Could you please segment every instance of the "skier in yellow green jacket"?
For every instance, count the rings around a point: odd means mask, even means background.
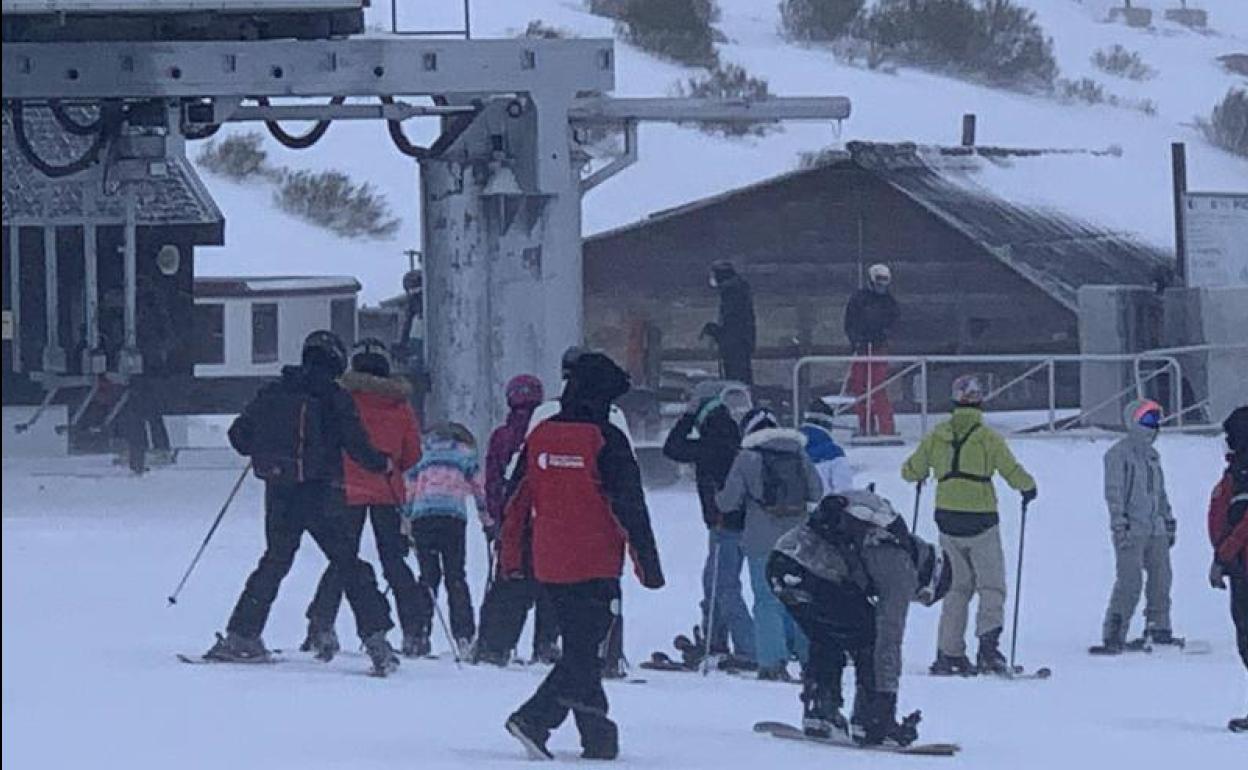
[[[1002,437],[982,423],[984,389],[979,376],[962,375],[953,382],[953,416],[936,427],[902,466],[902,477],[908,482],[920,484],[932,474],[938,480],[935,517],[940,533],[940,542],[953,564],[953,584],[942,605],[937,656],[929,671],[937,675],[967,675],[977,673],[1005,673],[1008,666],[999,646],[1003,626],[1006,585],[1003,551],[1000,536],[998,505],[992,478],[997,473],[1028,503],[1038,495],[1035,481],[1015,458]],[[967,659],[965,637],[970,599],[978,593],[976,632],[979,642],[976,666]]]

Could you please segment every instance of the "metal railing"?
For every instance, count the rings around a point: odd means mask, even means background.
[[[930,409],[928,390],[930,368],[934,365],[961,365],[973,372],[976,366],[1011,364],[1029,364],[1027,369],[988,393],[985,404],[1045,370],[1046,374],[1048,431],[1055,433],[1082,423],[1091,415],[1114,403],[1133,391],[1138,398],[1145,397],[1145,385],[1166,373],[1171,374],[1169,414],[1164,419],[1182,428],[1186,416],[1208,400],[1189,406],[1184,406],[1183,369],[1179,356],[1229,350],[1248,349],[1248,344],[1230,345],[1198,345],[1120,354],[1048,354],[962,355],[874,355],[804,356],[795,363],[792,375],[794,422],[799,424],[803,410],[802,387],[803,370],[814,365],[866,365],[868,370],[868,383],[864,392],[849,394],[854,397],[837,405],[834,413],[841,415],[865,401],[869,426],[872,397],[917,369],[920,382],[917,391],[921,428],[926,434]],[[1129,385],[1091,408],[1081,408],[1078,415],[1058,420],[1057,369],[1058,364],[1085,364],[1089,363],[1127,364],[1131,366],[1132,380]],[[870,381],[872,364],[904,365],[877,384]],[[1150,371],[1144,371],[1146,363],[1161,364]]]

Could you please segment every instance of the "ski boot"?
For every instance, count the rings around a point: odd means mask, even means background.
[[[965,655],[952,656],[938,651],[936,659],[929,668],[929,674],[936,676],[973,676],[977,673],[976,669]]]
[[[1146,627],[1144,635],[1144,639],[1148,644],[1153,645],[1172,646],[1183,647],[1185,642],[1184,638],[1173,635],[1172,630],[1168,628],[1156,627]]]
[[[404,657],[411,658],[422,658],[431,655],[431,643],[427,633],[422,633],[410,634],[404,633],[401,652]]]
[[[782,662],[774,665],[758,666],[756,677],[760,681],[790,682],[794,681],[788,671],[785,663]]]
[[[229,662],[263,662],[269,658],[271,654],[265,647],[263,641],[258,637],[246,637],[234,632],[229,632],[224,636],[217,634],[217,642],[201,657],[206,660]]]
[[[1231,732],[1238,733],[1243,733],[1248,732],[1248,716],[1231,719],[1228,723],[1228,728]]]
[[[980,636],[977,657],[977,669],[980,674],[989,674],[1001,676],[1009,676],[1010,670],[1008,662],[1000,650],[999,643],[1002,630],[997,628]]]
[[[470,662],[474,664],[485,664],[504,668],[509,665],[511,658],[509,651],[499,652],[492,650],[479,639],[475,646],[471,657]]]
[[[594,719],[595,725],[589,734],[582,734],[582,742],[583,750],[581,755],[582,759],[611,761],[616,759],[619,753],[618,734],[618,728],[614,722],[602,716],[601,724],[598,724],[598,719]]]
[[[378,677],[385,677],[397,670],[400,664],[399,658],[387,640],[385,631],[378,631],[363,639],[365,650],[372,663],[371,673]]]
[[[1107,624],[1103,638],[1103,644],[1089,647],[1089,653],[1093,655],[1121,655],[1126,649],[1126,629],[1120,616],[1114,615]]]
[[[176,464],[176,452],[171,449],[153,449],[148,454],[148,463],[152,466],[167,466]]]
[[[713,654],[717,670],[728,672],[747,672],[756,671],[760,668],[754,660],[729,653]]]
[[[474,644],[472,639],[466,638],[456,639],[455,644],[459,660],[470,660],[473,654]]]
[[[523,745],[530,759],[535,760],[553,760],[555,755],[547,748],[546,743],[549,737],[549,731],[532,724],[518,713],[513,713],[504,724],[506,730]]]
[[[870,691],[859,689],[855,703],[854,715],[851,721],[851,736],[857,745],[868,746],[882,746],[905,747],[915,742],[918,737],[917,726],[921,720],[921,712],[916,711],[905,717],[899,724],[896,720],[896,693]]]
[[[531,664],[553,665],[559,661],[561,654],[557,643],[551,642],[544,642],[542,643],[535,643],[531,659]]]
[[[315,658],[323,662],[330,662],[341,649],[336,631],[332,628],[314,631],[309,629],[309,640],[305,640],[305,645],[310,639],[311,643],[310,649],[314,654]]]
[[[841,711],[842,699],[838,688],[808,681],[804,683],[801,699],[804,707],[802,727],[805,735],[825,740],[850,741],[849,723]]]
[[[627,661],[622,657],[612,661],[605,661],[602,673],[602,679],[621,680],[627,678],[628,674],[628,668]]]

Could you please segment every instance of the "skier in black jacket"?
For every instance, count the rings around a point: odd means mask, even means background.
[[[304,531],[308,531],[340,575],[362,639],[376,675],[384,676],[398,667],[398,658],[385,637],[392,625],[388,603],[378,589],[372,568],[358,556],[347,518],[342,515],[343,451],[371,473],[390,472],[390,460],[371,445],[350,395],[335,380],[346,368],[347,352],[341,340],[329,331],[315,331],[304,342],[301,365],[284,367],[280,381],[264,386],[229,429],[228,437],[235,450],[251,459],[254,474],[266,482],[265,501],[266,550],[249,578],[228,622],[227,632],[203,657],[214,661],[260,661],[269,655],[260,637],[282,580],[290,570]]]
[[[749,284],[737,273],[732,263],[726,260],[717,260],[711,264],[711,286],[720,292],[719,318],[717,322],[709,322],[703,326],[702,336],[712,338],[717,344],[724,378],[753,385],[752,358],[756,344],[756,328],[752,294]]]
[[[869,285],[855,292],[848,303],[844,320],[844,331],[856,356],[886,356],[888,352],[888,339],[899,315],[899,305],[891,293],[891,271],[885,264],[875,264],[868,269]],[[855,406],[859,424],[859,435],[895,435],[895,428],[892,407],[885,388],[875,389],[888,378],[888,366],[886,362],[857,360],[852,364],[847,389],[852,395],[861,396],[873,391],[870,396],[860,399]]]
[[[663,447],[663,455],[676,462],[693,464],[703,518],[708,530],[708,551],[702,577],[704,594],[701,604],[701,632],[705,633],[710,625],[709,654],[727,654],[730,635],[739,663],[754,663],[755,651],[753,622],[743,598],[740,577],[744,556],[741,547],[744,511],[720,511],[715,499],[740,449],[741,435],[738,421],[752,406],[749,391],[739,384],[712,381],[698,385],[690,400],[689,407],[672,428]],[[685,654],[685,665],[700,664],[700,654],[709,652],[703,643]]]

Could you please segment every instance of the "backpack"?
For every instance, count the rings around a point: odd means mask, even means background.
[[[977,475],[966,472],[961,469],[961,451],[969,439],[981,426],[977,423],[970,428],[961,438],[956,437],[950,442],[953,451],[950,471],[938,480],[942,482],[954,479],[960,479],[982,483],[991,484],[992,480],[990,476]]]
[[[328,410],[324,399],[305,392],[282,387],[269,387],[261,390],[249,411],[258,416],[251,454],[254,476],[270,483],[289,484],[328,479],[328,474],[321,457],[313,455],[327,445],[328,435],[327,424]]]
[[[805,471],[802,453],[761,449],[754,449],[762,458],[762,496],[756,501],[764,511],[774,517],[783,518],[803,516],[807,513]]]

